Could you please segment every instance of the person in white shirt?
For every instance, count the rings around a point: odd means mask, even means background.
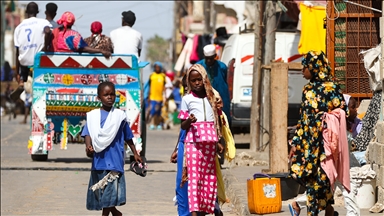
[[[127,11],[122,13],[122,27],[116,29],[111,31],[110,35],[113,45],[114,54],[134,54],[138,58],[140,57],[142,48],[142,44],[143,38],[141,33],[131,27],[135,24],[136,19],[135,14],[131,11]]]
[[[49,21],[45,19],[37,18],[35,16],[39,13],[38,6],[35,2],[30,2],[26,8],[26,13],[27,19],[23,20],[16,28],[14,32],[14,44],[16,48],[16,78],[19,83],[19,87],[11,95],[11,97],[17,100],[23,90],[23,85],[27,80],[30,72],[30,68],[34,65],[34,60],[36,53],[40,52],[44,46],[45,37],[47,37],[51,27],[52,27]]]

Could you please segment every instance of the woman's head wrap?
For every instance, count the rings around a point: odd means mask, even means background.
[[[91,30],[92,34],[101,34],[102,32],[102,23],[97,21],[96,21],[92,23],[91,26]]]
[[[188,94],[191,93],[192,89],[189,81],[191,72],[195,71],[199,73],[202,76],[203,82],[204,87],[208,101],[209,101],[214,113],[215,120],[215,124],[217,131],[218,137],[220,138],[221,137],[221,133],[217,108],[222,106],[221,101],[221,99],[217,91],[212,87],[205,69],[202,65],[198,64],[195,64],[191,66],[187,72],[186,76],[187,92]]]
[[[74,24],[75,20],[75,17],[73,13],[66,11],[68,12],[64,12],[60,19],[57,22],[58,24],[63,26],[65,30],[69,27],[70,27]]]
[[[302,64],[303,66],[308,68],[312,76],[311,80],[314,81],[320,81],[324,82],[329,81],[333,81],[333,78],[331,74],[331,67],[329,66],[329,62],[325,55],[321,50],[321,52],[309,51],[308,53],[303,55]]]

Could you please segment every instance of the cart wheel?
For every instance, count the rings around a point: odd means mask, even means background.
[[[32,160],[35,161],[47,161],[48,157],[48,154],[32,154],[31,157]]]

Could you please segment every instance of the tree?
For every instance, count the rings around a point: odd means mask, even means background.
[[[158,61],[163,62],[164,66],[168,66],[170,62],[170,56],[169,52],[170,44],[170,40],[165,39],[155,34],[155,35],[147,40],[146,51],[146,56],[149,61],[153,62]]]

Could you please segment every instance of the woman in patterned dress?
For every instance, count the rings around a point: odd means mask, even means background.
[[[198,212],[202,215],[214,213],[215,204],[217,195],[217,183],[215,157],[216,153],[218,138],[221,138],[217,106],[218,106],[214,90],[210,83],[205,70],[203,66],[195,64],[188,71],[186,75],[187,87],[187,93],[182,99],[179,117],[182,121],[181,128],[187,131],[185,142],[186,161],[188,177],[188,197],[189,209],[193,216],[197,216]]]
[[[290,168],[290,175],[300,183],[306,186],[307,198],[307,215],[318,215],[320,211],[325,210],[326,216],[333,216],[334,211],[332,205],[334,201],[329,179],[321,167],[320,162],[326,158],[322,134],[322,130],[326,127],[326,123],[322,124],[322,120],[324,112],[330,112],[338,107],[347,111],[347,109],[342,92],[338,84],[334,83],[328,60],[323,52],[317,52],[311,51],[304,55],[302,61],[304,78],[308,79],[309,83],[304,86],[303,90],[301,107],[300,112],[301,118],[298,122],[289,157],[290,157],[292,164]]]
[[[107,58],[111,57],[111,52],[90,47],[84,40],[80,34],[76,31],[71,28],[75,22],[75,17],[73,13],[66,11],[57,22],[60,26],[52,31],[50,39],[46,39],[44,50],[46,51],[61,52],[77,52],[82,53],[80,52],[93,53],[101,53]]]
[[[91,26],[90,30],[91,30],[92,34],[91,36],[84,39],[86,43],[87,43],[89,47],[98,49],[111,52],[112,54],[113,52],[113,47],[111,39],[107,36],[102,34],[102,25],[100,22],[96,21],[92,23]]]

